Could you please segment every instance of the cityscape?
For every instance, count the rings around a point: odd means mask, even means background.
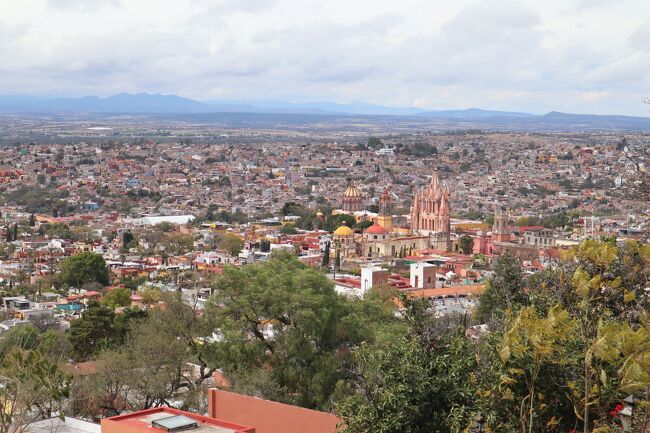
[[[434,10],[418,1],[376,6],[319,5],[312,16],[303,3],[173,0],[166,9],[135,1],[35,0],[29,7],[13,0],[0,7],[0,51],[7,59],[0,76],[0,433],[157,433],[183,431],[222,433],[650,433],[650,114],[648,78],[633,82],[646,88],[631,90],[617,74],[598,74],[615,62],[616,42],[634,51],[625,61],[647,56],[644,24],[624,38],[613,28],[601,49],[608,59],[568,59],[556,43],[561,40],[578,53],[583,32],[599,40],[601,20],[643,22],[606,1],[595,5],[497,1],[493,4],[440,2],[441,21],[421,21],[416,12]],[[476,35],[491,59],[479,55],[486,81],[456,71],[476,51],[463,43]],[[414,40],[447,54],[449,75],[427,69]],[[390,56],[411,71],[390,72],[384,67]],[[159,53],[160,76],[151,71],[149,48]],[[174,55],[183,58],[188,69],[180,72],[168,62]],[[62,67],[71,46],[80,50],[75,63]],[[305,19],[314,29],[296,28],[288,17]],[[15,33],[20,54],[4,42]],[[576,69],[586,75],[583,83],[573,82]],[[86,49],[85,38],[106,53]],[[335,32],[322,39],[321,24]],[[531,73],[529,61],[539,65],[540,75]],[[360,70],[350,55],[369,64]],[[121,38],[130,30],[133,48]],[[53,36],[44,40],[37,25]],[[570,65],[562,75],[554,67]],[[441,34],[428,34],[430,23]]]

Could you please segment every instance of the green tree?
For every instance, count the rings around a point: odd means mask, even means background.
[[[546,317],[540,317],[534,307],[527,307],[521,310],[510,327],[505,334],[500,347],[500,355],[502,362],[506,363],[506,368],[508,375],[502,380],[516,384],[521,380],[525,385],[526,393],[525,398],[521,399],[519,408],[521,433],[530,433],[541,431],[555,422],[554,417],[555,411],[542,413],[542,408],[548,406],[539,387],[540,374],[543,368],[552,365],[562,365],[571,363],[569,347],[565,343],[568,335],[572,335],[576,328],[575,322],[570,318],[569,313],[557,305],[550,310]]]
[[[382,145],[382,141],[377,137],[371,136],[370,138],[369,136],[367,143],[368,147],[375,148],[379,147]]]
[[[485,254],[480,253],[475,255],[473,259],[472,266],[475,269],[485,269],[487,268],[489,263],[488,258]]]
[[[219,247],[224,250],[228,252],[231,256],[236,257],[238,256],[244,246],[244,242],[242,238],[233,233],[227,232],[223,237],[219,243]]]
[[[134,236],[133,235],[130,231],[127,231],[123,233],[122,238],[122,249],[127,250],[132,247],[132,244],[134,240]]]
[[[35,350],[38,344],[39,334],[38,330],[33,326],[27,325],[23,326],[14,327],[6,333],[0,341],[0,359],[10,352],[16,349],[25,350]]]
[[[494,276],[487,282],[485,291],[480,298],[479,305],[476,311],[476,315],[478,320],[484,323],[492,321],[503,321],[506,310],[514,310],[526,304],[528,297],[523,291],[525,283],[519,260],[510,255],[506,254],[497,259],[495,265]]]
[[[332,215],[328,217],[323,228],[323,229],[327,231],[332,232],[345,223],[349,227],[353,227],[356,223],[356,219],[353,215],[345,214],[339,214],[335,215]]]
[[[280,233],[287,235],[293,235],[299,233],[296,229],[296,225],[292,223],[290,223],[282,226],[280,230]]]
[[[341,261],[340,248],[339,246],[336,250],[334,267],[335,271],[339,271],[341,268]]]
[[[364,230],[369,227],[373,225],[373,221],[369,220],[365,220],[367,221],[361,221],[353,226],[353,228]]]
[[[327,242],[325,246],[325,251],[324,251],[321,265],[324,269],[329,267],[330,257],[330,242]]]
[[[192,251],[194,247],[194,240],[192,236],[179,233],[165,233],[161,243],[164,248],[165,252],[171,255],[182,255]]]
[[[109,272],[104,258],[98,254],[88,252],[84,252],[65,259],[59,263],[59,282],[64,285],[72,287],[81,287],[83,284],[96,282],[106,286],[109,282]]]
[[[458,432],[467,431],[476,412],[478,399],[474,390],[475,372],[478,360],[473,353],[473,344],[466,338],[463,327],[438,323],[428,311],[429,307],[427,300],[411,300],[405,297],[400,297],[405,306],[404,321],[406,325],[399,336],[383,340],[374,345],[365,345],[355,351],[355,368],[352,383],[354,392],[338,401],[337,408],[344,424],[342,431],[348,433],[362,433],[369,432],[392,433]]]
[[[69,330],[69,339],[73,346],[73,350],[76,358],[80,360],[84,360],[97,353],[104,348],[111,347],[115,342],[117,335],[114,325],[115,314],[113,310],[102,305],[96,301],[91,301],[86,309],[80,318],[71,322]]]
[[[460,237],[459,242],[459,247],[462,253],[468,255],[472,253],[474,245],[474,239],[470,236],[468,235],[464,235]]]
[[[61,410],[65,399],[69,394],[69,380],[59,369],[56,363],[45,358],[35,350],[16,350],[4,355],[0,361],[0,379],[2,383],[0,390],[0,401],[3,409],[0,415],[0,431],[4,433],[21,433],[27,431],[32,423],[44,417],[50,417],[52,413]]]
[[[105,294],[102,300],[102,303],[109,308],[114,309],[118,307],[123,307],[131,305],[131,290],[125,287],[116,287]]]
[[[344,367],[350,360],[350,349],[366,341],[372,341],[380,323],[391,323],[394,319],[380,301],[351,301],[337,294],[325,274],[302,263],[290,253],[274,252],[269,260],[239,268],[228,266],[214,282],[215,293],[209,303],[207,316],[211,323],[211,328],[219,331],[221,338],[212,350],[215,355],[214,365],[221,366],[235,389],[311,408],[329,409],[338,383],[349,378]]]
[[[36,225],[36,221],[34,213],[31,213],[29,218],[29,222],[28,223],[30,227],[34,227]]]

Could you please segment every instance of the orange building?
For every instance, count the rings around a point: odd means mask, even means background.
[[[255,426],[255,433],[335,433],[340,422],[339,418],[332,414],[257,398],[215,389],[209,389],[209,404],[208,415],[213,418],[226,420],[230,422],[251,425]]]
[[[101,433],[164,433],[180,431],[202,433],[335,433],[340,422],[339,418],[332,414],[214,389],[209,389],[209,398],[208,417],[167,407],[154,408],[104,419],[101,422]]]
[[[101,422],[101,433],[167,433],[181,431],[193,431],[197,433],[257,433],[255,428],[241,425],[167,407],[159,407],[104,419]]]

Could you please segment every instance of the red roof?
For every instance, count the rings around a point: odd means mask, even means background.
[[[365,232],[369,234],[382,235],[388,234],[389,233],[386,229],[375,222],[374,224],[366,229]]]

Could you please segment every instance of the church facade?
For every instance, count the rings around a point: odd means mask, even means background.
[[[441,185],[438,176],[437,170],[433,170],[431,182],[429,186],[420,190],[415,189],[415,194],[411,208],[411,229],[414,234],[431,236],[432,241],[432,247],[436,249],[445,250],[450,249],[450,192],[448,187]]]

